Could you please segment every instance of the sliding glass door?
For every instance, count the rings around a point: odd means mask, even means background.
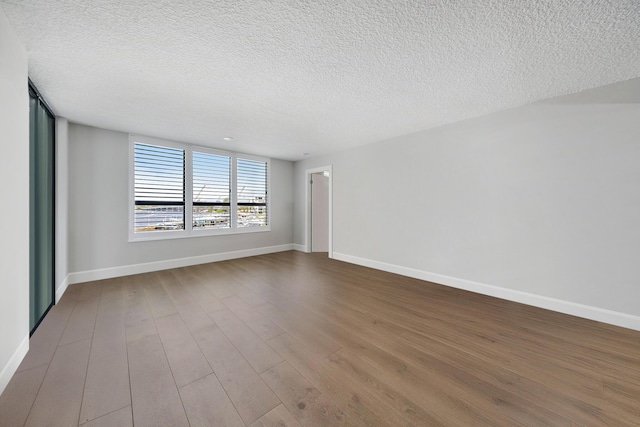
[[[54,302],[54,285],[55,281],[54,270],[54,218],[55,196],[55,125],[54,116],[48,108],[35,87],[29,81],[30,111],[30,240],[30,328],[32,333]]]

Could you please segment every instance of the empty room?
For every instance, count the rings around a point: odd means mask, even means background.
[[[239,426],[640,426],[640,4],[637,0],[479,1],[172,1],[0,0],[0,174],[4,204],[0,217],[0,426]]]

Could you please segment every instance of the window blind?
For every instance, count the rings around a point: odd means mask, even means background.
[[[217,149],[154,139],[147,137],[130,135],[130,162],[131,166],[129,200],[129,240],[156,240],[189,237],[270,231],[270,219],[268,190],[270,159],[230,152]]]
[[[267,176],[268,178],[267,162],[262,161],[239,158],[237,160],[237,195],[238,227],[243,227],[266,226],[268,222],[267,201]]]
[[[139,143],[134,143],[134,198],[135,204],[134,219],[135,231],[173,230],[184,229],[184,209],[185,205],[184,176],[184,163],[185,153],[183,149]]]
[[[231,194],[231,160],[229,156],[193,151],[193,228],[231,228],[230,198]]]

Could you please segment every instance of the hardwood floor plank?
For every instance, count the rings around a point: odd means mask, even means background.
[[[203,328],[210,327],[213,323],[202,307],[202,304],[210,309],[224,309],[223,304],[217,305],[220,302],[216,300],[213,304],[216,308],[211,308],[194,296],[190,289],[194,285],[188,281],[191,276],[183,269],[178,269],[167,272],[171,275],[171,280],[165,281],[163,285],[172,299],[179,314],[187,327],[193,334]]]
[[[25,425],[29,427],[52,426],[70,426],[78,424],[80,410],[91,341],[87,339],[62,346],[59,346],[52,360],[28,417]]]
[[[287,334],[283,334],[268,341],[271,346],[278,351],[286,361],[322,392],[332,398],[349,419],[356,420],[363,426],[394,426],[406,424],[406,417],[398,414],[374,393],[370,392],[370,384],[363,384],[354,380],[339,369],[335,369],[333,365],[309,352],[301,342]],[[431,422],[429,425],[436,426],[440,424]],[[382,393],[384,397],[393,396]]]
[[[200,275],[196,275],[191,269],[178,276],[178,279],[194,300],[204,309],[208,311],[212,311],[224,309],[226,308],[220,301],[216,294],[221,294],[225,296],[229,295],[230,291],[226,291],[221,293],[215,291],[217,284],[214,287],[207,278]]]
[[[251,307],[255,307],[263,304],[267,302],[267,301],[256,293],[252,291],[248,288],[244,286],[244,281],[240,282],[236,280],[236,282],[230,285],[235,295],[239,298],[246,304]]]
[[[187,267],[164,271],[166,279],[161,282],[161,283],[167,295],[171,298],[172,302],[176,307],[182,304],[189,304],[195,300],[188,291],[187,287],[191,284],[193,286],[197,286],[190,281],[191,276]]]
[[[606,379],[603,384],[603,398],[605,402],[609,404],[608,408],[610,412],[619,414],[619,417],[629,423],[629,425],[640,426],[640,395],[637,391],[638,383],[633,384],[624,380],[616,379],[617,380]],[[608,414],[603,414],[602,417],[608,419],[610,423],[617,423],[622,425],[621,421],[617,419],[615,420],[608,416]]]
[[[213,372],[208,363],[179,314],[175,314],[156,319],[156,325],[175,381],[178,388],[204,377]]]
[[[416,425],[426,423],[431,426],[446,425],[444,417],[435,417],[421,406],[416,404],[411,394],[395,389],[381,380],[382,376],[367,364],[346,360],[342,355],[350,351],[348,349],[343,349],[328,357],[323,363],[327,365],[324,370],[331,371],[334,378],[343,378],[344,383],[348,379],[359,387],[368,390],[377,398],[378,404],[383,406],[386,410],[385,417],[390,419],[394,418],[391,414],[397,414],[395,424]]]
[[[259,311],[287,332],[301,341],[319,357],[325,357],[333,353],[342,348],[342,345],[336,342],[323,334],[317,325],[315,325],[307,319],[292,316],[269,302],[258,307]]]
[[[47,371],[49,365],[41,365],[41,366],[17,372],[10,381],[5,390],[0,396],[0,426],[23,426],[25,423]]]
[[[147,285],[150,278],[149,274],[142,274],[131,276],[124,287],[125,309],[125,327],[135,325],[144,320],[152,319],[153,317],[144,295],[144,290]]]
[[[233,403],[245,424],[250,424],[278,405],[280,401],[217,326],[212,326],[197,331],[194,336],[217,377]]]
[[[211,374],[181,388],[180,393],[191,427],[201,426],[202,427],[212,426],[227,427],[245,427],[245,425],[223,388],[214,374]]]
[[[83,291],[81,297],[74,307],[58,345],[63,345],[82,340],[92,338],[94,330],[94,326],[99,304],[101,289],[100,285],[92,284],[88,284],[83,287]]]
[[[72,292],[70,296],[60,303],[51,308],[46,317],[46,322],[43,321],[31,338],[29,344],[29,350],[18,368],[18,372],[40,366],[49,364],[57,348],[70,316],[76,303],[74,296],[75,292]],[[74,289],[75,285],[70,287]]]
[[[213,324],[213,321],[197,303],[190,304],[182,304],[177,306],[177,308],[181,317],[193,336],[199,331],[206,328],[210,328]]]
[[[284,405],[280,404],[275,408],[250,425],[249,427],[302,427],[286,408]]]
[[[221,300],[222,303],[245,323],[251,329],[264,340],[268,340],[285,332],[282,329],[274,323],[258,312],[251,306],[238,296],[231,296]]]
[[[187,419],[183,409],[182,404],[158,335],[149,335],[128,343],[128,349],[131,383],[131,393],[134,423],[139,426],[173,426],[188,425]]]
[[[131,405],[131,400],[129,384],[129,374],[124,317],[125,308],[123,290],[120,283],[109,285],[105,283],[100,299],[89,360],[80,416],[80,423],[95,419],[123,407]]]
[[[154,318],[158,319],[159,318],[178,313],[173,303],[163,287],[163,279],[167,275],[161,272],[159,273],[150,273],[146,286],[144,288],[144,293]]]
[[[205,289],[214,296],[218,300],[222,298],[234,295],[234,292],[232,288],[229,284],[235,280],[228,276],[225,272],[221,270],[219,265],[211,264],[204,264],[196,266],[190,270],[194,278],[194,283],[198,284],[200,288]]]
[[[128,406],[109,413],[98,418],[81,425],[84,427],[133,427],[132,412],[131,406]]]
[[[257,373],[261,373],[270,368],[284,361],[276,352],[229,310],[226,309],[210,312],[209,315],[227,337],[235,346],[254,369]]]
[[[345,415],[334,402],[317,389],[287,362],[283,363],[264,372],[261,376],[269,386],[278,396],[285,406],[300,423],[307,426],[322,426],[357,425],[356,419],[349,421]]]
[[[150,313],[144,314],[145,304],[134,298],[130,307],[134,309],[139,320],[126,326],[127,345],[133,418],[134,424],[138,426],[188,426],[188,421],[159,336],[153,319]]]

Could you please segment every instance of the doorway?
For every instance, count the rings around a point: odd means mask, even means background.
[[[329,214],[328,203],[329,177],[328,172],[312,173],[311,178],[311,244],[311,252],[328,252],[328,212]]]
[[[53,304],[55,284],[54,218],[55,202],[55,120],[53,114],[33,84],[29,80],[29,94],[30,182],[30,227],[29,232],[30,258],[30,330],[32,334]]]
[[[306,213],[305,252],[326,252],[331,259],[333,257],[332,238],[332,168],[330,165],[318,168],[310,169],[306,171],[307,192],[306,193]]]

